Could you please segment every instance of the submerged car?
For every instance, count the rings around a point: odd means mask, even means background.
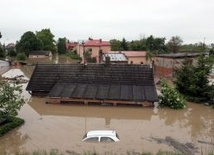
[[[92,131],[88,131],[84,136],[82,140],[82,141],[89,142],[116,142],[120,141],[119,137],[115,130],[90,130]]]

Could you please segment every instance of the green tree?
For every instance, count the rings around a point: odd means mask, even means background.
[[[1,117],[4,117],[8,118],[10,116],[15,116],[19,113],[18,112],[24,104],[25,102],[23,96],[21,96],[22,90],[21,85],[12,84],[12,85],[6,82],[0,81],[0,113]]]
[[[19,40],[16,44],[16,48],[19,54],[20,53],[24,53],[28,56],[30,52],[31,51],[36,50],[40,50],[42,46],[41,47],[41,43],[33,32],[29,31],[27,32],[25,32],[21,37],[20,42]]]
[[[121,44],[121,49],[124,51],[128,51],[129,50],[128,45],[128,43],[125,38],[123,38]]]
[[[5,51],[3,47],[3,45],[2,47],[0,43],[0,58],[5,58],[6,54],[5,55]]]
[[[8,50],[8,56],[11,57],[15,57],[17,54],[15,50],[16,49],[11,49],[13,48],[9,49]]]
[[[213,59],[212,61],[210,57],[200,56],[196,65],[192,65],[192,60],[188,59],[186,59],[181,67],[182,68],[177,69],[175,76],[176,77],[175,84],[178,91],[185,95],[188,100],[200,103],[203,102],[209,102],[213,101],[213,96],[211,92],[213,92],[214,91],[213,86],[209,84],[208,76],[209,76],[213,63]]]
[[[146,51],[147,50],[146,43],[146,39],[142,39],[138,40],[132,40],[129,44],[129,46],[130,50],[135,51]]]
[[[121,41],[116,39],[112,39],[111,41],[110,39],[111,49],[113,51],[121,51],[122,50],[121,47]]]
[[[167,46],[169,51],[175,53],[177,53],[181,47],[183,42],[183,40],[178,36],[175,36],[171,37],[172,38],[168,41]]]
[[[65,54],[66,52],[66,38],[59,38],[57,44],[57,50],[59,54]]]
[[[36,37],[38,38],[42,45],[42,49],[45,50],[55,51],[56,50],[55,47],[55,43],[54,36],[50,30],[51,29],[42,29],[41,31],[37,31],[36,33]]]
[[[23,61],[27,60],[27,55],[26,57],[25,53],[18,53],[16,57],[18,59],[16,60]]]
[[[165,42],[165,38],[156,38],[151,35],[152,36],[149,36],[146,40],[146,44],[147,50],[151,51],[153,54],[164,53],[166,53],[167,48],[166,47]]]

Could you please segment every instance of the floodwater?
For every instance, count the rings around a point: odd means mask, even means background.
[[[199,105],[201,104],[188,103],[186,108],[182,110],[175,110],[164,108],[123,107],[107,106],[83,106],[64,104],[46,104],[46,98],[31,97],[29,93],[25,91],[23,93],[26,99],[26,103],[22,108],[18,116],[25,120],[25,124],[13,130],[0,138],[0,154],[4,153],[13,154],[17,152],[20,152],[36,150],[46,150],[57,149],[61,152],[67,154],[73,151],[78,153],[82,153],[90,151],[95,151],[101,154],[103,154],[107,152],[113,154],[125,154],[128,152],[150,152],[155,153],[160,150],[165,151],[175,151],[175,147],[174,147],[168,143],[163,143],[153,140],[156,139],[165,139],[166,137],[170,137],[182,144],[191,143],[197,150],[196,154],[206,154],[214,148],[214,110],[209,106]],[[94,130],[97,129],[115,129],[119,135],[121,141],[116,143],[92,143],[82,142],[81,139],[88,130]],[[25,66],[18,69],[12,69],[3,75],[19,74],[22,73],[28,78],[30,77],[33,67],[31,66]],[[23,84],[23,88],[24,90],[27,84]]]

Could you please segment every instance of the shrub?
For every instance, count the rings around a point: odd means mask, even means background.
[[[71,59],[77,60],[81,60],[81,57],[75,52],[77,51],[72,51],[67,54]]]
[[[162,81],[161,84],[161,91],[162,95],[160,97],[160,102],[161,100],[160,104],[161,106],[165,106],[175,109],[182,109],[186,107],[184,98],[181,95],[174,87],[170,87],[167,83],[166,81]]]
[[[24,120],[20,118],[16,117],[7,117],[7,123],[5,123],[5,124],[0,126],[0,137],[9,131],[23,124],[24,122]]]
[[[27,59],[27,56],[23,53],[19,53],[17,56],[17,60],[23,61]]]

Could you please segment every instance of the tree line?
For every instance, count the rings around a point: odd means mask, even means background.
[[[207,49],[209,48],[205,45],[206,44],[201,42],[193,44],[186,44],[182,45],[183,41],[179,36],[173,36],[168,40],[170,41],[166,42],[166,38],[162,37],[155,37],[152,35],[148,36],[150,37],[145,37],[138,39],[130,41],[128,41],[124,38],[121,39],[123,40],[114,39],[110,39],[111,49],[113,51],[146,51],[151,55],[161,54],[166,53],[189,52],[205,52],[210,51],[213,55],[214,53],[214,46],[211,47],[213,48]],[[46,50],[51,51],[54,55],[54,53],[65,54],[67,53],[66,48],[66,43],[70,41],[65,37],[59,38],[58,37],[58,41],[54,40],[54,35],[51,31],[50,29],[42,29],[41,31],[31,32],[33,31],[28,31],[23,34],[20,39],[16,42],[16,46],[15,49],[8,49],[7,54],[9,56],[13,57],[18,55],[19,54],[23,54],[27,57],[29,55],[31,51],[40,50]],[[0,58],[4,58],[6,55],[5,49],[5,45],[1,45],[0,48]],[[2,36],[1,31],[0,33],[0,39]]]

